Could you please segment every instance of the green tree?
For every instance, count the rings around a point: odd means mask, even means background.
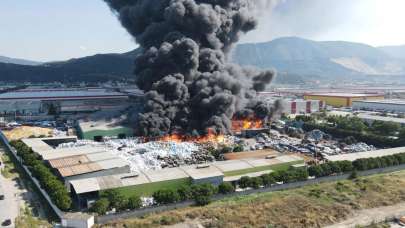
[[[192,197],[191,187],[187,185],[183,185],[177,189],[177,192],[180,198],[180,201],[183,201],[191,199]]]
[[[269,186],[275,183],[276,183],[276,181],[272,175],[268,174],[265,174],[261,175],[261,178],[264,186]]]
[[[93,212],[97,213],[99,215],[103,215],[107,212],[109,207],[110,207],[110,203],[108,199],[106,198],[101,198],[98,200],[91,206],[90,211]]]
[[[218,192],[222,194],[226,194],[234,192],[235,190],[234,186],[230,183],[228,182],[225,182],[221,183],[218,187]]]
[[[345,173],[348,172],[352,171],[353,169],[353,167],[352,162],[348,161],[338,161],[337,163],[339,166],[341,171]]]
[[[383,121],[374,121],[371,127],[373,131],[377,134],[379,134],[385,136],[390,136],[395,135],[395,133],[399,131],[401,127],[402,126],[398,123]]]
[[[238,183],[240,188],[246,188],[250,186],[250,184],[251,178],[247,176],[243,176],[243,178],[242,176]]]
[[[169,189],[162,189],[164,190],[159,190],[153,193],[153,195],[152,195],[155,201],[159,204],[166,204],[178,202],[180,200],[180,196],[179,195],[176,191]]]
[[[207,184],[193,185],[192,188],[192,192],[193,198],[197,205],[201,206],[209,204],[213,195],[216,194],[217,190],[216,187],[211,184],[205,183]]]
[[[308,171],[310,176],[320,177],[324,176],[324,173],[322,167],[318,165],[315,165],[310,167],[309,166]]]
[[[114,189],[104,191],[101,195],[101,197],[106,198],[109,200],[110,204],[110,209],[114,208],[118,211],[120,211],[124,209],[127,204],[126,199],[118,190]]]
[[[249,187],[251,187],[255,189],[261,188],[259,187],[263,185],[262,179],[259,177],[254,177],[252,178],[251,178],[249,183]]]
[[[139,196],[133,196],[129,197],[127,201],[127,205],[126,208],[132,210],[140,208],[142,205],[142,201]]]

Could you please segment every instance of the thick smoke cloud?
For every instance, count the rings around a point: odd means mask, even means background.
[[[240,118],[254,117],[265,118],[271,114],[271,108],[256,99],[256,93],[265,90],[276,74],[272,71],[258,71],[254,69],[247,69],[227,62],[227,55],[235,43],[239,41],[241,35],[255,29],[257,25],[257,21],[255,17],[254,1],[250,0],[105,0],[117,15],[122,24],[141,46],[144,51],[135,61],[135,73],[137,77],[137,86],[146,92],[146,102],[144,111],[139,118],[139,133],[146,136],[160,136],[174,132],[180,132],[184,134],[204,134],[209,128],[218,133],[230,133],[232,118],[236,116]]]

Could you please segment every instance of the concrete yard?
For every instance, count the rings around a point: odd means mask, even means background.
[[[233,160],[251,158],[264,158],[267,156],[275,156],[280,154],[280,153],[274,150],[270,149],[264,149],[266,150],[248,151],[246,152],[230,153],[225,154],[224,156],[226,160]]]

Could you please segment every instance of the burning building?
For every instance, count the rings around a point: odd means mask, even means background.
[[[235,118],[243,123],[241,128],[245,128],[244,120],[255,120],[253,124],[262,125],[262,121],[270,115],[272,111],[268,105],[256,99],[257,92],[264,91],[271,82],[275,75],[275,71],[261,71],[254,69],[241,67],[228,62],[228,54],[235,43],[239,41],[241,35],[255,29],[257,22],[255,15],[258,1],[244,0],[105,0],[119,19],[121,23],[134,38],[144,51],[135,59],[135,73],[138,87],[145,91],[146,100],[144,110],[137,119],[139,135],[155,137],[197,137],[214,134],[218,135],[231,133],[236,124],[231,121]]]

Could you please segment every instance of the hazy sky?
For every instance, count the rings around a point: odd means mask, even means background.
[[[97,53],[124,52],[134,49],[136,45],[131,38],[121,26],[102,0],[0,0],[0,55],[42,61],[61,60],[89,55]],[[299,36],[305,38],[317,40],[342,40],[366,43],[375,46],[405,44],[405,0],[278,0],[277,6],[272,10],[268,9],[262,12],[261,23],[257,31],[250,33],[241,42],[253,42],[268,41],[278,37],[287,36]]]

